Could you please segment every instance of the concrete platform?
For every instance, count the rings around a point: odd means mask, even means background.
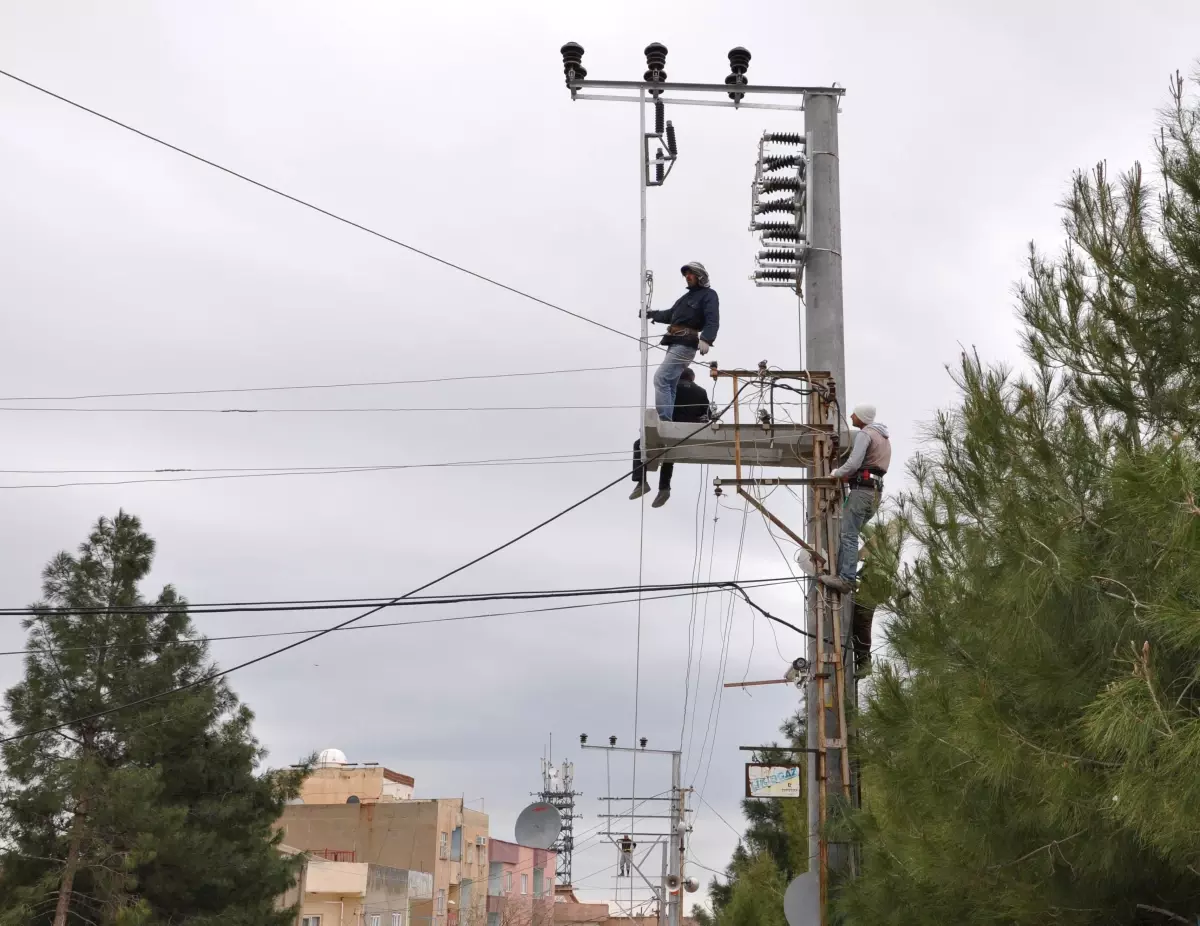
[[[796,468],[812,465],[813,438],[815,433],[832,433],[832,426],[800,424],[785,422],[766,427],[757,422],[744,422],[737,428],[730,422],[721,421],[709,423],[698,433],[694,433],[702,425],[694,423],[660,421],[655,411],[651,408],[645,412],[647,454],[668,448],[666,453],[648,462],[647,470],[654,471],[667,461],[682,464],[734,465],[734,434],[740,437],[742,464],[748,466],[787,467]],[[680,443],[693,434],[685,443]]]

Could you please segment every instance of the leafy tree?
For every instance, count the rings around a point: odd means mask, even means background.
[[[954,375],[961,399],[932,426],[932,449],[911,464],[916,488],[900,505],[912,542],[907,589],[887,630],[892,659],[876,667],[862,725],[866,808],[851,824],[863,845],[862,874],[839,891],[834,908],[845,922],[881,924],[1109,924],[1195,922],[1200,913],[1200,508],[1200,109],[1177,78],[1157,149],[1158,183],[1153,186],[1138,166],[1114,181],[1104,167],[1076,176],[1065,209],[1066,248],[1055,258],[1031,251],[1028,278],[1018,293],[1028,371],[1020,375],[965,354]],[[903,535],[893,538],[890,555],[899,560]]]
[[[280,926],[294,922],[294,912],[275,910],[275,899],[294,881],[298,860],[281,857],[272,827],[287,799],[298,793],[302,772],[257,775],[256,766],[264,754],[250,732],[252,716],[223,681],[209,682],[111,714],[103,711],[200,680],[212,671],[204,639],[195,635],[184,600],[168,585],[148,604],[138,589],[151,567],[155,546],[136,517],[120,512],[114,520],[100,519],[76,556],[60,552],[43,571],[43,600],[24,623],[30,634],[24,679],[6,693],[12,740],[3,744],[6,779],[0,802],[5,845],[0,862],[0,924],[72,924]]]

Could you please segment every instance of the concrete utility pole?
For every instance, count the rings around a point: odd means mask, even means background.
[[[641,280],[643,316],[647,298],[645,190],[661,184],[678,158],[674,127],[662,117],[667,107],[689,106],[771,110],[780,114],[804,112],[804,136],[791,131],[764,132],[753,189],[750,230],[764,235],[757,269],[751,277],[756,285],[794,288],[801,297],[803,366],[813,391],[809,421],[822,429],[813,435],[812,479],[794,482],[811,485],[805,541],[822,568],[835,566],[841,495],[827,479],[835,449],[846,446],[849,429],[845,369],[837,115],[843,89],[836,86],[778,86],[750,84],[747,76],[751,55],[739,46],[728,53],[730,72],[723,84],[668,81],[665,67],[668,49],[656,42],[646,48],[647,70],[641,80],[589,80],[581,46],[572,42],[562,46],[564,74],[572,99],[635,103],[642,109],[639,131],[642,250]],[[847,709],[856,706],[851,595],[836,599],[810,586],[807,603],[807,632],[814,637],[823,631],[823,649],[810,636],[807,691],[809,871],[819,870],[823,905],[830,873],[853,873],[854,860],[850,845],[829,845],[820,834],[832,800],[857,802],[857,788],[848,754],[852,736],[846,725]],[[644,317],[641,329],[643,411],[649,347]],[[703,446],[671,457],[674,462],[703,462]],[[764,145],[798,148],[800,153],[764,154]],[[825,911],[820,905],[801,918],[824,924]],[[647,130],[645,107],[649,101],[655,109],[655,132]],[[644,411],[640,422],[643,454],[648,446]],[[740,479],[736,484],[762,484],[770,480]],[[651,152],[651,144],[666,143],[667,151]],[[834,645],[831,633],[839,627],[840,645]],[[683,871],[672,866],[666,876]],[[770,217],[785,212],[782,222]],[[714,455],[717,464],[730,462]]]
[[[805,367],[810,370],[829,370],[836,387],[839,405],[845,418],[846,395],[841,242],[840,179],[837,122],[839,96],[812,91],[805,95],[805,133],[808,164],[807,237],[804,296],[801,307],[805,317]],[[842,626],[845,688],[841,693],[845,706],[856,707],[856,687],[852,644],[852,602],[850,596],[843,597]],[[809,857],[816,860],[819,853],[819,825],[817,755],[808,753],[808,787]],[[836,729],[835,708],[822,708],[816,695],[815,677],[809,681],[807,696],[807,727],[810,749],[820,727],[818,710],[826,709],[825,729]],[[814,673],[821,671],[816,658],[817,609],[820,596],[813,589],[808,596],[807,629],[810,634],[809,661]],[[828,848],[828,865],[831,872],[845,871],[852,862],[847,845],[831,843]],[[840,763],[830,762],[827,768],[826,790],[830,794],[840,793],[843,784]],[[810,520],[808,541],[832,562],[836,560],[836,550],[823,550],[822,535],[815,520]],[[810,511],[816,511],[818,491],[809,492]],[[837,421],[836,432],[842,434],[843,421]],[[857,782],[851,781],[851,792],[857,795]]]

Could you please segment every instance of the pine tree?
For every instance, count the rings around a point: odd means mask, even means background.
[[[1031,251],[1028,279],[1018,293],[1029,372],[1018,375],[965,354],[955,374],[961,400],[932,426],[932,448],[910,467],[917,487],[900,506],[912,540],[906,597],[894,600],[887,638],[893,659],[877,667],[862,722],[865,811],[851,822],[863,844],[862,875],[839,890],[834,907],[845,922],[857,924],[1108,924],[1196,922],[1200,909],[1200,505],[1200,111],[1177,78],[1157,150],[1159,181],[1152,185],[1138,166],[1114,182],[1103,166],[1075,178],[1065,209],[1066,249],[1056,258]]]
[[[709,883],[709,892],[713,907],[712,922],[701,926],[758,926],[764,924],[783,926],[782,901],[783,892],[794,877],[808,869],[806,801],[802,793],[800,798],[758,800],[743,799],[742,810],[748,825],[725,872],[725,882],[715,877]],[[782,724],[780,730],[791,748],[804,748],[804,714],[797,712]],[[781,749],[768,749],[753,754],[751,762],[763,764],[788,764],[794,762],[799,754]]]
[[[250,732],[252,716],[223,681],[209,682],[146,704],[84,720],[107,709],[201,679],[212,671],[203,637],[196,637],[183,599],[169,585],[149,604],[138,589],[151,567],[155,546],[135,517],[120,512],[114,520],[101,518],[76,556],[60,552],[43,571],[43,599],[25,622],[29,635],[24,678],[6,693],[12,740],[3,745],[6,780],[0,803],[6,846],[0,862],[0,924],[66,924],[281,926],[294,922],[294,912],[274,910],[276,899],[295,879],[295,861],[278,854],[272,825],[299,787],[302,773],[259,774],[255,771],[264,754]]]

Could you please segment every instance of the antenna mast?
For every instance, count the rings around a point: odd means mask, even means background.
[[[552,849],[557,853],[557,885],[569,888],[572,883],[573,821],[582,815],[575,813],[575,799],[583,795],[573,790],[574,774],[574,764],[566,760],[556,767],[550,758],[543,757],[541,761],[543,789],[533,794],[540,800],[555,807],[561,817],[561,829]]]

